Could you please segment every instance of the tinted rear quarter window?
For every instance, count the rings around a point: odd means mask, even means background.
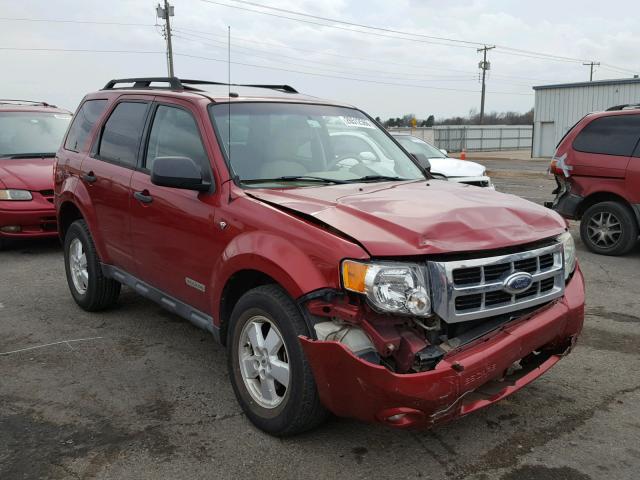
[[[578,151],[589,153],[623,156],[631,156],[640,138],[640,115],[615,115],[617,116],[602,117],[594,120],[585,127],[578,135],[573,143],[573,148]]]
[[[114,109],[106,123],[103,130],[98,151],[98,157],[103,160],[128,166],[136,166],[138,153],[148,106],[148,103],[138,102],[121,102]]]
[[[77,152],[81,150],[84,145],[91,130],[106,107],[107,100],[86,100],[76,114],[70,127],[64,146],[65,149]]]

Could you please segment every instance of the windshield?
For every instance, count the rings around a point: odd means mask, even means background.
[[[418,138],[408,135],[401,136],[399,135],[394,138],[409,152],[419,157],[423,156],[428,159],[435,158],[448,158],[440,150]]]
[[[335,183],[366,181],[412,180],[426,178],[419,167],[377,126],[358,110],[341,107],[305,104],[271,103],[255,103],[217,104],[210,107],[211,117],[231,168],[242,182],[256,184],[291,182],[304,184]]]
[[[43,156],[54,156],[60,145],[72,115],[60,113],[32,112],[0,112],[0,158],[23,158]]]

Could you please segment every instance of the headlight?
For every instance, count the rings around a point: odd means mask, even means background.
[[[564,256],[565,278],[566,281],[575,269],[576,265],[576,252],[575,243],[571,234],[568,230],[557,238],[562,243],[563,247]]]
[[[370,305],[377,311],[419,316],[427,316],[431,314],[431,303],[427,281],[426,268],[417,265],[387,262],[379,262],[365,263],[348,260],[342,262],[342,281],[345,289],[365,295]]]
[[[5,190],[0,190],[0,200],[19,201],[25,201],[32,200],[31,192],[24,190],[7,189]]]

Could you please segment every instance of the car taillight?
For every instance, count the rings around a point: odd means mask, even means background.
[[[549,166],[548,173],[554,175],[563,175],[562,169],[558,168],[557,161],[558,160],[554,157],[551,162]]]

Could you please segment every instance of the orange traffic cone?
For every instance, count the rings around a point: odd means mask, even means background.
[[[462,149],[461,153],[460,154],[460,159],[462,160],[466,160],[466,149]]]

